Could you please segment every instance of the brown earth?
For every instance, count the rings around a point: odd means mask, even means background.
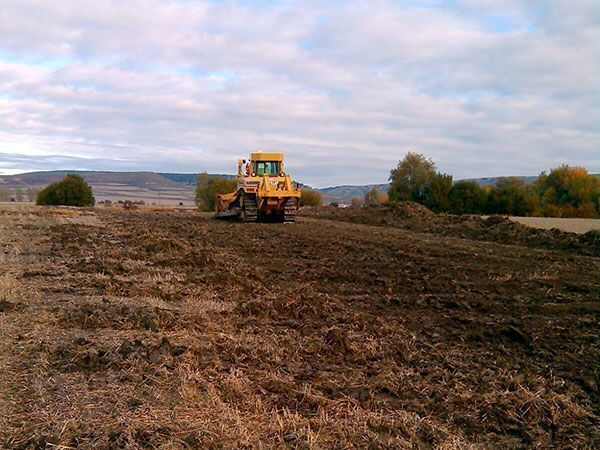
[[[600,230],[592,230],[580,235],[555,228],[547,229],[538,229],[513,221],[509,217],[499,216],[483,217],[476,215],[435,214],[425,207],[416,203],[402,202],[383,206],[340,208],[329,206],[303,209],[302,215],[308,217],[387,227],[401,228],[407,230],[477,240],[490,241],[507,244],[513,244],[531,247],[573,251],[584,255],[600,256]],[[546,218],[551,221],[556,219]]]
[[[515,246],[458,237],[453,224],[423,233],[423,217],[414,212],[412,231],[381,223],[379,227],[302,217],[293,225],[218,222],[190,211],[128,212],[97,208],[82,210],[31,207],[0,210],[0,407],[0,443],[7,448],[83,447],[102,448],[290,447],[295,448],[593,448],[600,442],[599,341],[600,258],[588,254],[583,245],[544,244],[532,249],[527,238],[511,239]]]

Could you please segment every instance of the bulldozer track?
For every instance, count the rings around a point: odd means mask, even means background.
[[[285,207],[284,208],[284,223],[293,223],[295,220],[295,218],[297,210],[296,204],[292,202],[293,203],[286,203]]]
[[[258,213],[256,200],[254,196],[244,193],[243,196],[243,203],[242,207],[241,216],[244,222],[257,222],[258,217]]]

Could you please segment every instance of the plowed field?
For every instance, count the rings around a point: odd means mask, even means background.
[[[304,216],[292,225],[219,222],[199,213],[22,207],[0,209],[0,444],[8,448],[238,448],[242,447],[341,448],[593,448],[600,442],[599,356],[600,258],[582,241],[546,234],[541,245],[524,236],[503,243],[501,233],[490,239],[456,231],[460,225],[439,223],[433,228],[423,227],[420,215],[407,216],[401,229],[382,220],[377,226]]]

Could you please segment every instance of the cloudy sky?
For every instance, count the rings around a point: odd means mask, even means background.
[[[286,152],[288,170],[304,182],[319,186],[386,181],[390,169],[411,149],[435,159],[439,169],[458,178],[501,175],[530,175],[563,163],[581,165],[600,173],[600,2],[593,0],[524,1],[520,0],[449,0],[227,1],[96,0],[92,2],[68,0],[0,0],[0,174],[60,168],[76,169],[233,172],[236,159],[255,149]]]

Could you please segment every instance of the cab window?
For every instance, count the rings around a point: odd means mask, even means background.
[[[267,175],[271,176],[275,176],[279,174],[279,161],[261,161],[256,163],[256,172],[258,176]]]

